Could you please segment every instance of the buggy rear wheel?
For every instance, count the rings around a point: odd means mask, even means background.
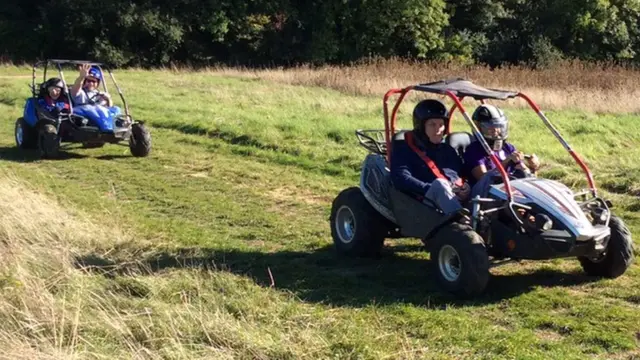
[[[460,297],[468,297],[482,293],[486,287],[490,276],[488,255],[482,238],[468,226],[456,223],[452,223],[446,226],[439,231],[430,243],[431,265],[439,283],[446,290]]]
[[[60,146],[60,138],[58,135],[56,127],[50,124],[44,124],[39,128],[38,137],[38,146],[39,152],[41,157],[50,159],[58,157]]]
[[[380,254],[384,241],[385,237],[388,231],[383,225],[389,222],[373,208],[366,199],[358,187],[352,187],[342,191],[333,201],[330,219],[331,232],[334,244],[338,252],[346,255],[357,256],[374,256]]]
[[[130,139],[129,140],[129,144],[130,150],[133,155],[137,157],[147,157],[151,149],[151,137],[150,133],[146,127],[141,123],[134,123],[132,126]]]
[[[17,118],[15,125],[15,133],[14,131],[16,146],[21,149],[34,149],[37,145],[38,137],[38,133],[22,118]]]
[[[630,231],[621,219],[611,214],[609,225],[611,232],[610,238],[604,253],[597,257],[578,257],[583,269],[588,275],[615,278],[621,276],[634,261],[633,244]]]

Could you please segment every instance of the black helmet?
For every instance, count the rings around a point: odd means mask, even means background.
[[[51,78],[46,81],[40,84],[40,88],[38,96],[41,98],[48,96],[48,88],[51,87],[56,87],[61,89],[61,93],[64,93],[64,85],[63,81],[59,78]]]
[[[57,87],[61,89],[62,90],[64,89],[64,85],[63,81],[59,78],[51,78],[47,80],[45,84],[45,88],[53,87]]]
[[[433,99],[427,99],[419,102],[415,107],[413,111],[413,128],[419,132],[419,134],[424,134],[424,123],[427,119],[436,118],[445,119],[443,120],[448,121],[449,116],[448,111],[446,107],[441,101]]]
[[[482,104],[475,110],[472,116],[472,120],[478,123],[480,131],[485,139],[497,150],[502,149],[502,142],[508,138],[508,120],[503,111],[494,105],[486,104]],[[496,128],[500,129],[500,134],[493,134],[489,129]]]

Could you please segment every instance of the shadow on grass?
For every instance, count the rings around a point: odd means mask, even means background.
[[[0,96],[0,104],[6,105],[11,107],[16,105],[18,100],[19,99],[14,98],[10,98],[6,96]]]
[[[118,154],[107,154],[109,155],[104,155],[96,156],[95,159],[102,160],[110,161],[113,160],[125,158],[134,158],[134,156],[132,155],[126,154],[128,155]]]
[[[439,288],[429,266],[429,260],[404,256],[397,249],[393,252],[385,252],[379,259],[355,259],[338,256],[330,245],[312,252],[285,251],[272,253],[254,252],[249,251],[188,248],[179,249],[170,253],[162,252],[133,263],[119,262],[93,255],[84,256],[77,259],[77,266],[109,276],[117,275],[150,274],[172,268],[194,268],[206,270],[225,271],[250,277],[261,286],[272,286],[271,271],[274,288],[288,290],[304,301],[324,303],[341,306],[365,306],[372,303],[381,304],[408,303],[436,308],[443,308],[451,304],[470,306],[493,303],[531,291],[536,287],[573,286],[598,280],[580,273],[565,273],[549,270],[543,270],[522,274],[493,276],[484,294],[471,300],[459,300]]]
[[[28,149],[26,150],[20,149],[14,146],[10,147],[5,146],[0,148],[0,160],[18,162],[31,162],[38,161],[42,160],[39,155],[37,150]],[[46,161],[66,160],[73,159],[77,159],[86,158],[87,155],[66,151],[69,148],[65,148],[60,150],[58,157],[54,159],[46,159]]]

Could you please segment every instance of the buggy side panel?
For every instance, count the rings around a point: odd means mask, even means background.
[[[114,106],[109,108],[98,105],[82,105],[73,108],[73,114],[79,116],[89,119],[91,124],[103,132],[112,132],[114,129],[114,118],[121,113],[120,107]]]
[[[402,192],[391,186],[390,189],[390,198],[397,225],[399,226],[403,235],[409,237],[416,237],[422,239],[426,238],[430,233],[449,218],[436,209]]]
[[[36,108],[37,104],[36,104],[34,99],[29,97],[26,101],[24,108],[23,117],[24,119],[30,126],[35,127],[37,122],[38,122],[38,118],[36,112]]]
[[[391,181],[389,171],[386,166],[386,162],[384,156],[379,154],[368,154],[365,159],[362,168],[360,180],[360,187],[363,194],[370,204],[381,214],[390,221],[395,223],[395,217],[392,211],[389,196],[389,189],[391,186]]]

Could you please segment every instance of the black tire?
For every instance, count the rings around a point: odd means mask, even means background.
[[[483,239],[469,226],[456,223],[452,223],[442,228],[430,242],[431,266],[440,284],[445,290],[454,294],[459,297],[465,298],[480,294],[485,290],[490,277],[488,256]]]
[[[378,213],[370,204],[366,199],[358,187],[352,187],[344,190],[335,198],[332,204],[330,219],[331,234],[337,251],[342,254],[359,257],[377,256],[381,252],[388,229],[384,227],[389,221]]]
[[[36,130],[32,127],[22,118],[18,118],[15,123],[14,138],[16,142],[16,146],[21,149],[33,149],[37,147],[38,138],[38,134]]]
[[[609,224],[611,235],[604,254],[600,258],[578,257],[584,271],[591,276],[614,278],[621,276],[634,261],[634,254],[631,233],[622,220],[616,216],[612,215]]]
[[[56,127],[50,124],[44,124],[39,127],[38,138],[38,146],[39,152],[41,157],[50,159],[58,157],[59,153],[60,145],[60,139],[57,133]]]
[[[130,139],[129,142],[130,150],[133,156],[140,157],[146,157],[150,153],[151,147],[151,137],[150,133],[146,127],[141,123],[134,123],[132,126]]]

